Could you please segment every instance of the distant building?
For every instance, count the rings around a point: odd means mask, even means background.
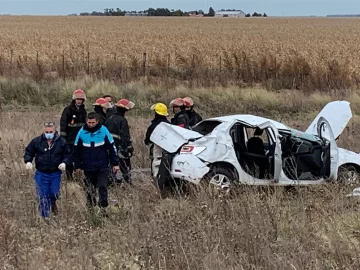
[[[130,12],[128,12],[124,14],[126,15],[124,16],[146,16],[149,14],[142,12],[136,12],[138,13],[132,12],[134,13]]]
[[[203,17],[204,15],[203,14],[189,13],[189,16],[192,17]]]
[[[236,11],[216,11],[215,13],[215,17],[245,17],[245,13],[243,11],[239,10],[234,10]]]

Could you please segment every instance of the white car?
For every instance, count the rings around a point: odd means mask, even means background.
[[[352,117],[349,101],[335,101],[327,104],[304,132],[289,127],[280,122],[248,114],[226,116],[207,119],[199,123],[190,130],[166,123],[159,124],[152,133],[151,138],[155,145],[170,153],[175,154],[171,162],[170,174],[173,178],[190,182],[197,185],[203,180],[223,188],[229,188],[234,180],[240,184],[255,185],[306,185],[323,184],[340,179],[339,174],[343,171],[349,172],[347,180],[357,181],[360,170],[360,154],[338,147],[336,141]],[[152,167],[153,177],[155,178],[162,158],[158,157],[153,160]],[[254,129],[258,136],[253,136]]]

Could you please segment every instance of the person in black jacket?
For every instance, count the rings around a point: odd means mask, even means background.
[[[77,135],[74,145],[73,159],[76,173],[80,173],[83,169],[85,177],[84,181],[86,186],[87,204],[90,209],[96,205],[96,192],[95,188],[98,188],[99,194],[99,200],[98,204],[103,214],[105,214],[105,209],[108,205],[108,193],[109,163],[112,167],[114,173],[119,170],[119,160],[113,138],[106,127],[99,123],[96,112],[90,112],[87,117],[87,121],[85,126],[83,126]]]
[[[73,152],[73,148],[75,139],[79,131],[86,122],[86,117],[87,113],[85,108],[84,103],[86,99],[86,96],[83,90],[79,89],[74,91],[71,104],[69,106],[65,107],[62,113],[60,121],[60,134],[66,141],[69,146],[71,152]],[[73,167],[71,163],[67,168],[66,172],[68,180],[73,180]]]
[[[186,112],[186,107],[188,106],[188,102],[185,101],[181,98],[174,98],[170,103],[170,107],[172,107],[173,108],[174,116],[171,120],[171,124],[175,125],[188,129],[190,128],[190,124],[189,126],[190,121],[189,117]]]
[[[168,114],[167,107],[165,104],[161,103],[157,103],[153,105],[149,108],[155,112],[155,116],[151,123],[146,132],[144,143],[147,145],[151,144],[150,137],[156,126],[162,122],[170,123],[167,118]]]
[[[98,119],[101,124],[104,124],[106,120],[111,114],[108,114],[107,111],[112,108],[111,107],[110,103],[104,98],[98,98],[94,104],[93,103],[94,109],[94,110],[98,115]]]
[[[58,213],[56,201],[59,197],[62,171],[71,164],[71,153],[65,139],[58,135],[55,130],[55,125],[52,121],[44,124],[44,133],[41,135],[31,140],[31,141],[25,149],[24,160],[27,169],[31,170],[33,167],[32,162],[35,157],[35,169],[36,167],[35,178],[36,188],[40,213],[43,218],[47,219],[50,214],[50,208],[54,215]]]
[[[202,117],[194,110],[194,103],[191,97],[186,97],[182,99],[188,102],[188,106],[186,108],[186,113],[188,114],[189,118],[189,123],[190,127],[192,127],[196,125],[198,123],[202,121]]]
[[[146,132],[145,139],[144,141],[145,145],[150,145],[149,153],[150,155],[151,172],[154,178],[157,175],[154,175],[154,160],[156,161],[160,159],[162,155],[162,151],[160,147],[154,145],[150,139],[151,135],[156,127],[162,122],[164,122],[170,124],[170,123],[167,118],[168,114],[167,106],[165,104],[161,103],[157,103],[153,105],[152,105],[150,109],[155,111],[155,116],[151,123]]]
[[[120,170],[123,176],[123,179],[129,184],[131,184],[131,173],[130,175],[131,167],[131,163],[130,159],[134,151],[131,140],[128,122],[125,117],[125,113],[133,108],[135,105],[134,103],[126,99],[121,99],[115,104],[116,111],[106,120],[105,125],[115,140],[115,144],[117,148],[119,157]]]

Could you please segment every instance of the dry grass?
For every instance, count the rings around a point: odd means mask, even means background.
[[[359,81],[359,37],[360,27],[357,19],[332,19],[247,18],[243,19],[223,18],[168,18],[86,17],[0,17],[0,36],[0,75],[10,76],[27,75],[37,79],[51,79],[57,76],[78,78],[87,73],[98,78],[109,78],[124,82],[147,75],[149,79],[168,79],[188,81],[192,84],[208,86],[220,83],[224,85],[230,82],[242,85],[261,83],[272,89],[316,89],[320,90],[337,89],[342,90],[357,86]],[[147,53],[145,61],[142,53]]]
[[[32,137],[39,134],[39,128],[45,120],[59,118],[59,113],[50,112],[2,112],[0,120],[0,157],[2,161],[0,171],[1,180],[0,191],[0,268],[5,269],[288,269],[359,269],[360,234],[359,203],[344,197],[346,190],[337,186],[304,188],[289,192],[279,188],[271,191],[247,188],[235,197],[229,198],[219,195],[208,196],[204,191],[189,197],[176,196],[161,200],[151,184],[148,175],[134,175],[135,186],[130,189],[111,189],[110,199],[118,201],[118,205],[112,204],[109,218],[104,220],[95,215],[87,215],[84,198],[80,185],[63,181],[59,216],[53,219],[49,225],[43,224],[38,218],[34,189],[33,175],[25,171],[22,161],[23,149]],[[151,119],[133,112],[128,114],[136,151],[133,160],[134,167],[148,167],[147,152],[143,142],[145,123]],[[340,145],[353,150],[360,148],[358,128],[350,129],[341,138]],[[298,124],[300,128],[305,128],[312,118],[312,114],[304,114],[295,121],[283,116],[284,122],[290,125]],[[242,97],[251,103],[250,91],[242,93]],[[276,95],[259,90],[264,95]],[[208,108],[204,113],[208,115],[212,111]],[[356,127],[359,122],[355,116],[354,122]],[[226,89],[227,96],[232,90]],[[282,99],[280,105],[285,106]]]

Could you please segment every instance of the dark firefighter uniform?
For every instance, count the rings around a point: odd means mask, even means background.
[[[170,105],[173,109],[173,111],[175,114],[173,118],[171,120],[171,124],[175,125],[188,129],[190,128],[190,124],[189,126],[190,121],[189,117],[186,112],[186,108],[188,104],[188,103],[181,98],[177,98],[173,100],[172,100],[170,104]]]
[[[129,127],[127,119],[125,118],[125,114],[128,110],[132,109],[135,105],[134,103],[126,99],[121,99],[116,103],[115,108],[116,109],[106,121],[105,125],[111,134],[114,139],[117,150],[118,151],[119,159],[120,170],[123,176],[124,181],[131,184],[131,173],[130,175],[131,167],[131,163],[130,159],[133,153],[133,149],[131,140]]]
[[[202,121],[202,117],[194,110],[194,104],[193,100],[189,97],[186,97],[182,99],[189,103],[186,109],[186,112],[189,118],[189,123],[190,127],[192,127],[196,125],[198,123]]]
[[[85,93],[79,89],[74,92],[73,96],[73,100],[69,106],[65,107],[62,113],[60,121],[60,136],[64,138],[69,146],[71,153],[73,152],[74,143],[78,132],[85,125],[87,113],[85,107],[83,103],[86,99]],[[67,178],[72,181],[73,166],[70,163],[66,170]]]

